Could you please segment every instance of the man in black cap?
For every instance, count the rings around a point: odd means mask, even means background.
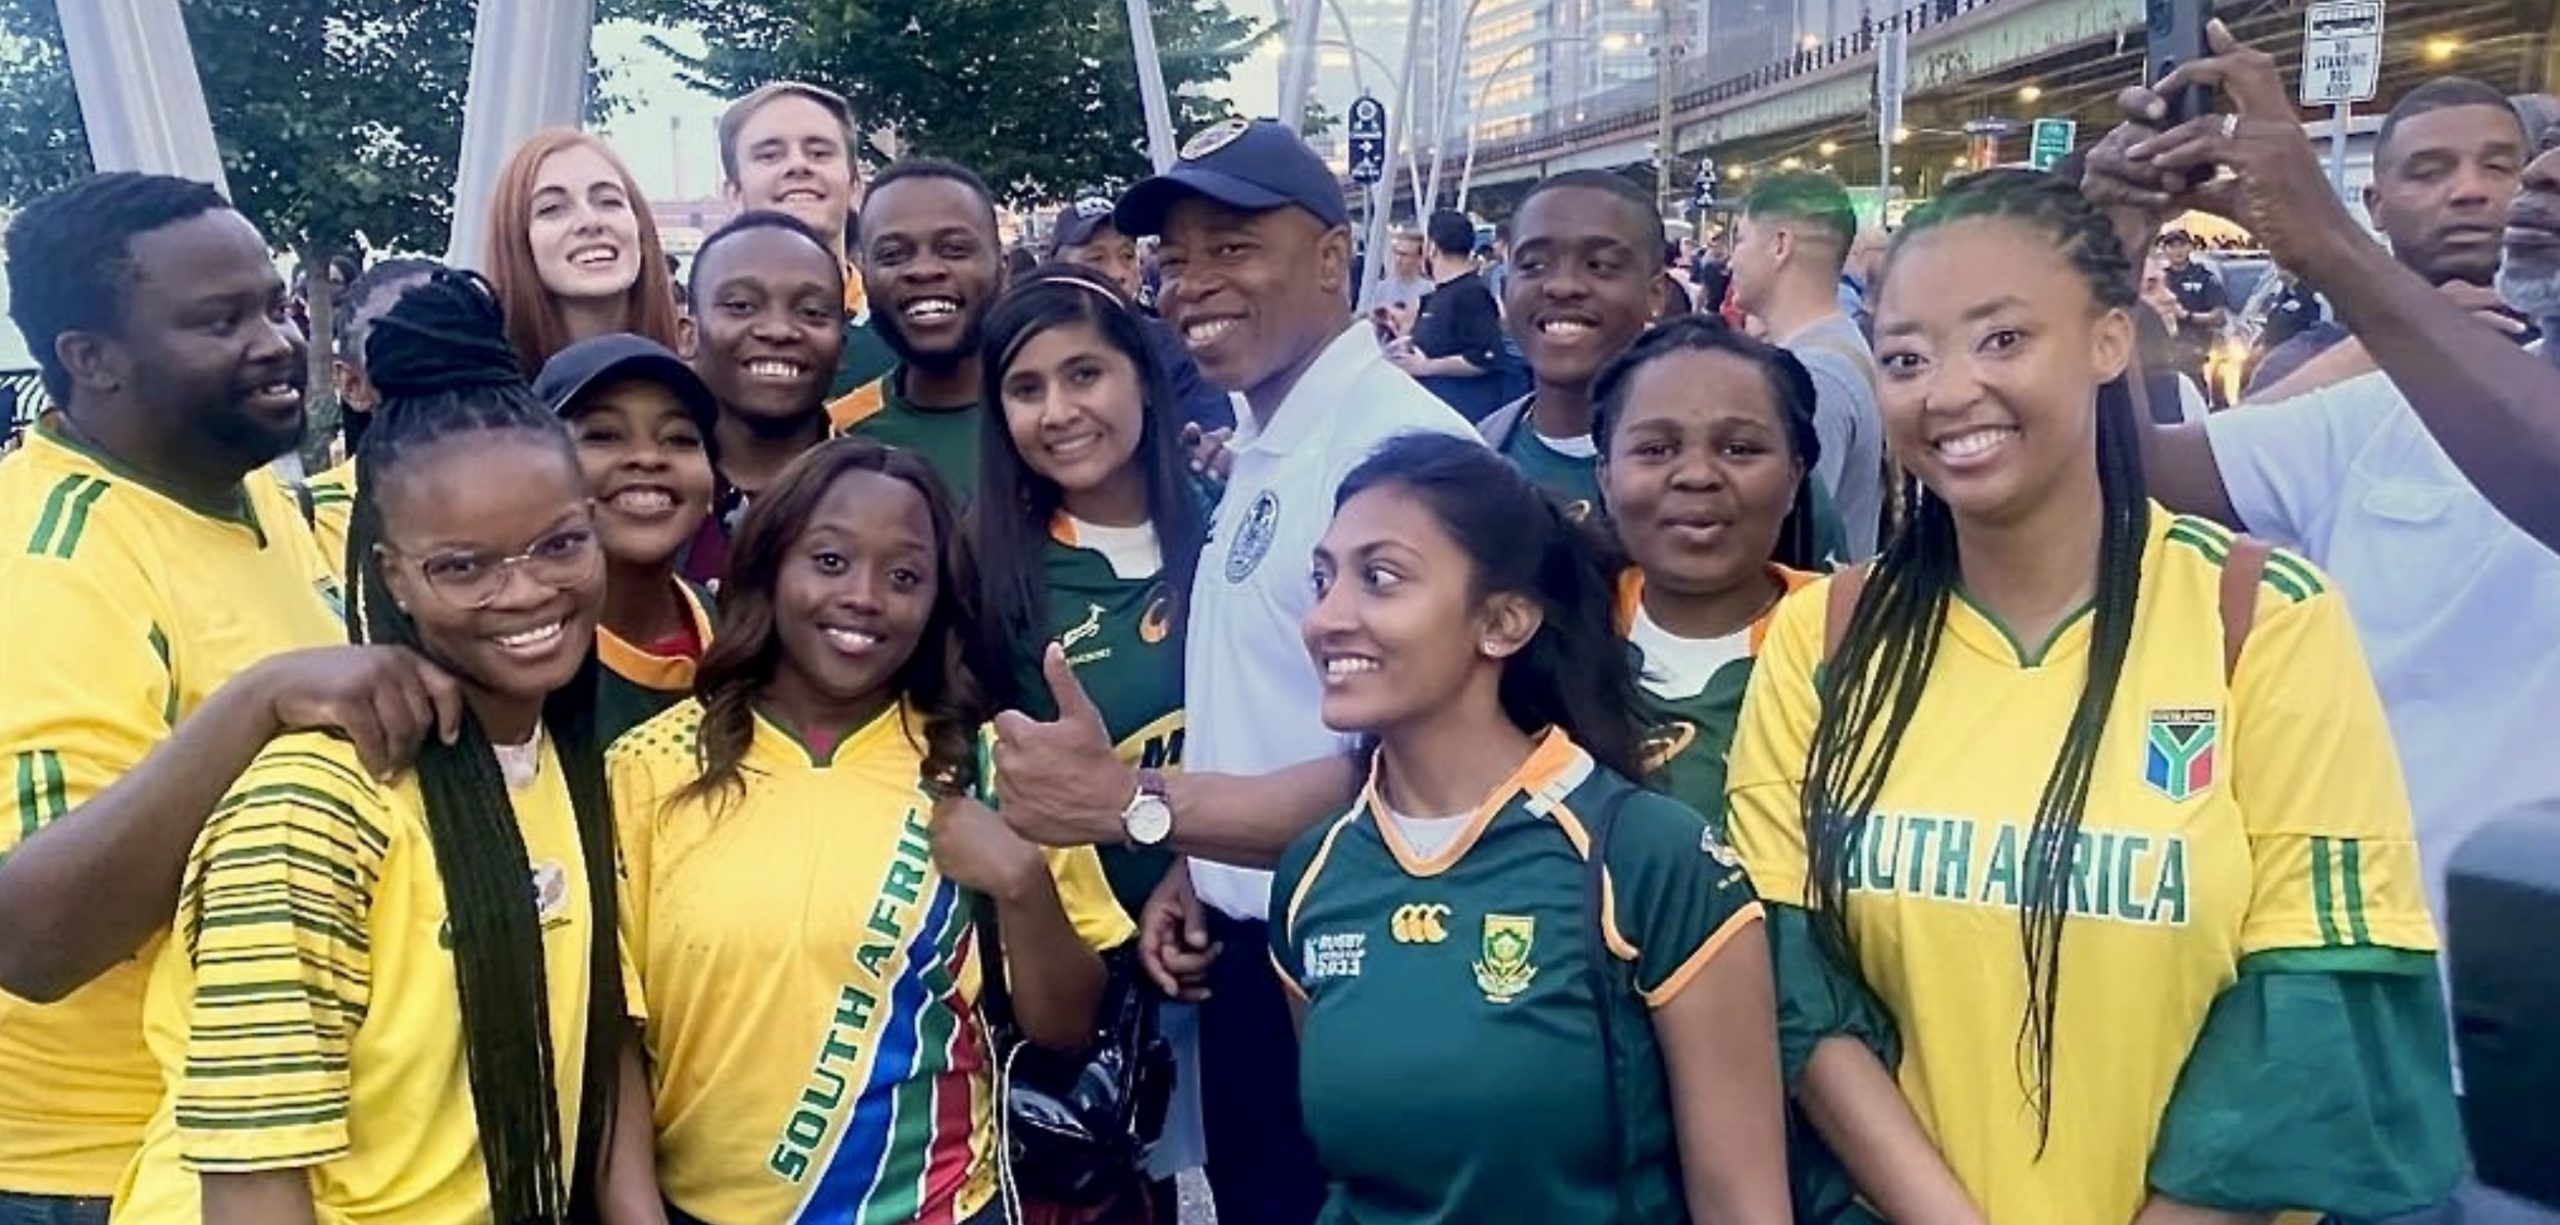
[[[2177,301],[2178,311],[2174,332],[2176,367],[2217,403],[2222,399],[2207,376],[2206,368],[2214,340],[2228,318],[2228,294],[2217,272],[2193,259],[2197,242],[2185,230],[2169,230],[2158,241],[2167,288]]]
[[[1118,230],[1112,220],[1113,203],[1100,197],[1088,197],[1060,209],[1053,224],[1046,259],[1086,267],[1106,277],[1134,302],[1141,301],[1142,271],[1135,241]],[[1157,363],[1165,370],[1182,422],[1208,430],[1231,429],[1235,422],[1234,408],[1225,392],[1207,384],[1175,335],[1152,314],[1144,316],[1146,335]]]
[[[1052,843],[1123,841],[1167,845],[1196,857],[1173,871],[1146,910],[1158,940],[1178,943],[1190,965],[1206,963],[1199,1050],[1209,1178],[1224,1225],[1305,1225],[1322,1206],[1323,1178],[1298,1118],[1295,1043],[1287,1006],[1264,956],[1270,873],[1198,856],[1269,865],[1297,831],[1348,806],[1355,778],[1343,755],[1349,743],[1322,724],[1320,679],[1297,630],[1314,599],[1306,568],[1345,476],[1388,437],[1419,430],[1474,439],[1466,421],[1383,357],[1372,327],[1349,316],[1353,244],[1342,192],[1332,173],[1295,133],[1270,121],[1227,120],[1192,137],[1174,166],[1124,195],[1113,217],[1122,234],[1158,237],[1164,316],[1210,383],[1244,397],[1229,476],[1187,604],[1185,761],[1181,776],[1162,776],[1117,762],[1062,658],[1053,653],[1045,668],[1063,718],[1043,724],[1009,711],[997,717],[997,773],[1004,816],[1030,837]]]

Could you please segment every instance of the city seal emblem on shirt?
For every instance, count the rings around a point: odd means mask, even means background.
[[[1276,494],[1267,489],[1259,494],[1247,512],[1236,537],[1230,546],[1224,566],[1224,576],[1229,583],[1242,583],[1254,573],[1272,544],[1280,508]]]

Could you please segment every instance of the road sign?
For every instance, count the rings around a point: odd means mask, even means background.
[[[1717,164],[1712,157],[1702,154],[1698,160],[1692,200],[1693,209],[1702,212],[1714,208],[1716,203],[1716,192],[1721,180]]]
[[[1382,102],[1371,96],[1364,95],[1351,103],[1346,116],[1346,129],[1351,179],[1358,183],[1375,184],[1383,177],[1387,146],[1387,110]]]
[[[2304,105],[2329,105],[2369,101],[2376,96],[2383,49],[2384,5],[2378,0],[2324,0],[2307,8],[2299,96]]]
[[[2030,140],[2029,163],[2033,169],[2048,171],[2055,169],[2072,151],[2076,142],[2076,121],[2062,118],[2040,118],[2033,121]]]

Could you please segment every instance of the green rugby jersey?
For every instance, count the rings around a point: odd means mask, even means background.
[[[1587,829],[1607,797],[1628,786],[1558,731],[1549,731],[1517,772],[1480,805],[1450,845],[1428,857],[1415,854],[1384,809],[1375,773],[1352,811],[1300,838],[1283,857],[1273,885],[1270,953],[1282,977],[1306,1002],[1300,1061],[1303,1115],[1331,1183],[1323,1222],[1370,1225],[1603,1223],[1618,1219],[1620,1170],[1612,1146],[1597,1007],[1587,966],[1584,881]],[[1654,792],[1636,792],[1622,806],[1604,860],[1613,907],[1603,916],[1620,1063],[1613,1085],[1626,1136],[1625,1177],[1637,1221],[1678,1220],[1684,1211],[1667,1078],[1649,1015],[1688,986],[1731,936],[1761,917],[1740,859],[1692,808]]]
[[[674,579],[690,620],[692,641],[687,644],[630,644],[599,623],[596,633],[596,648],[600,666],[597,687],[597,727],[600,743],[609,745],[627,731],[651,719],[691,694],[697,662],[711,642],[713,623],[711,597],[707,591],[680,577]]]
[[[1149,528],[1141,540],[1128,530],[1099,529],[1059,515],[1043,564],[1049,632],[1041,641],[1020,643],[1014,661],[1024,712],[1045,720],[1056,717],[1055,701],[1041,670],[1040,655],[1049,641],[1060,642],[1080,685],[1099,710],[1122,761],[1167,771],[1180,768],[1184,741],[1183,676],[1179,599],[1165,580]],[[1127,845],[1098,848],[1114,897],[1133,918],[1174,860],[1167,848]]]
[[[934,469],[951,491],[956,507],[965,507],[972,501],[976,487],[980,452],[979,432],[983,405],[931,409],[915,406],[904,398],[902,383],[906,371],[903,366],[878,381],[879,404],[843,421],[838,430],[919,453]]]
[[[1518,423],[1503,441],[1500,451],[1527,479],[1565,505],[1568,516],[1578,523],[1589,519],[1600,509],[1601,499],[1596,456],[1573,455],[1538,437],[1525,407]]]
[[[1703,677],[1684,673],[1677,661],[1647,650],[1648,640],[1657,644],[1673,637],[1642,615],[1643,573],[1632,566],[1620,575],[1618,594],[1618,628],[1636,649],[1640,670],[1639,717],[1645,730],[1644,750],[1648,784],[1705,814],[1722,831],[1724,818],[1726,765],[1752,668],[1775,604],[1738,635],[1728,658]],[[1813,580],[1815,576],[1771,565],[1769,571],[1789,592]]]

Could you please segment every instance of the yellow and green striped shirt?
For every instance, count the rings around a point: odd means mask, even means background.
[[[199,1175],[307,1169],[318,1220],[331,1225],[461,1225],[488,1220],[490,1208],[469,1083],[445,894],[414,774],[389,787],[370,781],[345,743],[315,733],[276,740],[237,782],[199,839],[187,869],[174,930],[153,971],[145,1028],[167,1089],[113,1210],[118,1225],[193,1225],[200,1220]],[[542,930],[550,1037],[564,1151],[576,1135],[594,928],[575,820],[560,766],[546,742],[534,784],[512,796]]]

